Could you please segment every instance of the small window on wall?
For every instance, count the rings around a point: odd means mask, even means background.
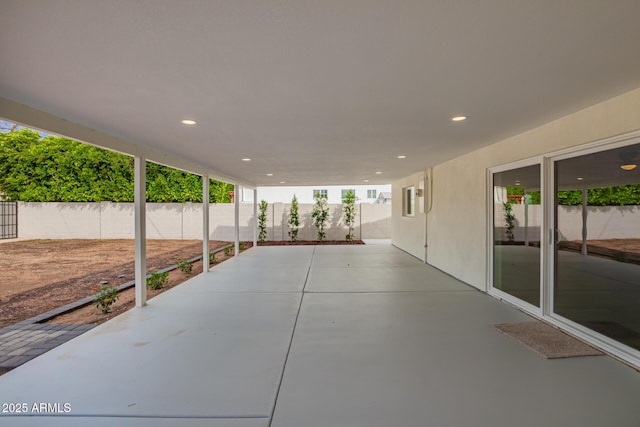
[[[316,195],[319,195],[323,196],[326,198],[328,194],[328,191],[325,189],[320,189],[318,190],[313,190],[313,196],[315,199]]]
[[[354,195],[355,194],[355,190],[353,189],[344,189],[342,190],[341,191],[341,200],[345,198],[347,194],[347,193],[351,191]]]
[[[403,188],[403,216],[407,216],[412,217],[414,216],[414,207],[415,187],[413,186]]]
[[[377,198],[377,190],[373,189],[371,190],[367,190],[367,198],[369,199],[373,199]]]

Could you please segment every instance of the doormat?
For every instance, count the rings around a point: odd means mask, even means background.
[[[496,324],[492,325],[501,332],[511,337],[524,344],[536,352],[548,359],[590,356],[597,356],[605,354],[598,350],[566,334],[559,330],[539,321],[531,321],[528,322]]]

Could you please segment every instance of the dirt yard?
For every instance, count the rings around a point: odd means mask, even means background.
[[[616,251],[620,251],[640,254],[640,239],[611,239],[609,240],[588,240],[586,244],[604,248]]]
[[[288,241],[273,241],[259,242],[257,246],[275,246],[310,245],[362,245],[365,243],[361,240],[355,240],[349,241],[339,240],[326,240],[320,241],[316,240],[310,241],[305,241],[299,240],[294,242]]]
[[[36,240],[0,243],[0,270],[2,277],[0,281],[0,328],[12,324],[91,295],[95,286],[104,280],[115,286],[134,279],[134,240]],[[147,271],[152,272],[176,263],[179,258],[190,258],[202,253],[202,241],[164,240],[147,240]],[[229,242],[211,241],[211,249],[223,246]],[[170,281],[170,286],[176,286],[179,275],[174,274]],[[122,293],[119,305],[125,306],[126,296]],[[95,306],[90,307],[99,314]],[[194,264],[194,275],[197,268]]]

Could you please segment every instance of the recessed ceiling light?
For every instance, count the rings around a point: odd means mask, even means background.
[[[577,177],[578,182],[579,181],[581,181],[585,178],[581,177]]]
[[[367,179],[363,180],[363,182],[370,182],[368,181],[370,180]]]
[[[186,120],[182,120],[182,123],[186,125],[195,125],[196,123],[196,121],[189,119],[184,119]]]
[[[515,186],[519,186],[522,184],[520,182],[516,182],[515,185]]]
[[[625,165],[621,165],[620,168],[626,171],[630,171],[635,169],[638,166],[635,164],[623,164]]]
[[[280,184],[284,184],[286,182],[284,181],[280,181]]]
[[[269,176],[273,176],[273,173],[268,173],[265,175]]]
[[[466,120],[467,118],[466,116],[460,115],[461,116],[456,116],[451,119],[452,121],[457,122]]]
[[[249,158],[244,158],[243,157],[242,161],[248,162],[252,160]]]
[[[406,155],[398,155],[397,158],[400,159],[405,159],[406,157]]]
[[[383,174],[381,173],[383,172],[379,171],[374,172],[378,175]]]

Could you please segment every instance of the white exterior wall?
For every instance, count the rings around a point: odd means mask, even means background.
[[[418,173],[401,180],[397,181],[392,184],[392,230],[391,232],[392,244],[425,262],[426,215],[424,207],[424,197],[415,197],[414,210],[415,216],[403,216],[403,189],[410,186],[414,186],[417,189],[424,187],[425,177],[425,173]]]
[[[63,239],[68,238],[91,239],[134,239],[134,207],[132,203],[25,203],[21,202],[18,209],[19,237],[27,239]],[[202,238],[202,205],[189,203],[184,204],[174,203],[161,204],[147,203],[147,239],[181,239],[198,240]],[[390,205],[358,205],[354,238],[388,239],[390,235],[391,213]],[[235,240],[234,229],[234,206],[230,204],[211,204],[209,213],[210,229],[210,238],[216,240],[231,241]],[[288,240],[288,216],[290,204],[269,204],[268,211],[268,240]],[[342,205],[337,203],[329,205],[330,214],[326,230],[327,240],[345,240],[346,228],[342,222]],[[298,240],[316,240],[316,231],[311,218],[312,204],[300,204],[299,209],[301,223]],[[252,241],[254,223],[252,203],[240,203],[240,240]]]
[[[299,203],[310,204],[314,203],[313,194],[314,190],[327,189],[328,203],[342,203],[342,190],[352,189],[356,191],[357,203],[374,203],[381,192],[391,192],[391,185],[356,185],[324,186],[320,185],[318,186],[297,186],[265,187],[258,187],[258,201],[265,200],[270,204],[275,203],[290,203],[295,193]],[[367,190],[376,190],[377,193],[375,198],[368,198]]]
[[[575,146],[640,129],[640,88],[516,136],[504,140],[444,163],[435,166],[432,173],[433,197],[433,207],[428,216],[427,225],[429,231],[427,257],[428,263],[461,280],[482,290],[487,290],[487,229],[489,220],[486,213],[488,200],[487,187],[487,169],[493,167]],[[401,193],[393,191],[393,244],[411,253],[417,245],[414,236],[422,233],[420,221],[408,222],[397,209],[396,205],[401,204]],[[410,177],[392,184],[394,189],[401,187]]]

